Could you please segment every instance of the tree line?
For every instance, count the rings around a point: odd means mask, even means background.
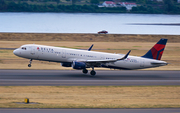
[[[87,5],[88,4],[84,4],[78,5],[75,3],[79,0],[72,0],[72,4],[60,4],[60,0],[50,0],[56,2],[56,4],[44,3],[38,4],[38,2],[33,4],[26,2],[26,0],[20,1],[22,0],[16,0],[18,1],[12,0],[7,1],[3,0],[0,0],[0,12],[73,12],[92,13],[138,13],[157,14],[180,14],[180,5],[174,2],[174,0],[165,0],[163,1],[165,2],[161,3],[154,2],[150,0],[147,3],[147,0],[134,0],[135,1],[138,3],[141,3],[141,5],[136,6],[138,7],[133,7],[132,10],[128,11],[127,11],[125,7],[115,7],[111,8],[105,7],[98,7],[98,5],[96,5],[100,2],[96,2],[99,0],[90,0],[91,3]],[[31,0],[32,2],[35,0]],[[129,0],[131,1],[133,1],[133,0]],[[41,0],[43,1],[45,0]]]
[[[19,3],[11,2],[7,4],[2,6],[1,4],[0,7],[0,12],[75,12],[92,13],[100,13],[98,12],[105,13],[115,13],[113,12],[117,13],[126,12],[126,8],[125,7],[111,8],[99,8],[98,6],[92,5],[55,5],[51,4],[39,5],[35,4],[21,3]]]

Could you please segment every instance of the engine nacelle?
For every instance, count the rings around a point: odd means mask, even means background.
[[[72,64],[73,69],[85,69],[86,67],[86,63],[82,62],[79,62],[73,61],[73,66]]]
[[[66,62],[62,63],[61,62],[61,66],[66,67],[71,67],[72,65],[72,63]]]

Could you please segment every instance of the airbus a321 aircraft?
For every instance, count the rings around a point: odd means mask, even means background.
[[[160,39],[146,54],[140,57],[134,56],[129,56],[130,50],[126,55],[122,54],[114,54],[110,53],[100,52],[91,51],[91,49],[93,45],[87,50],[82,50],[65,48],[49,46],[32,44],[23,45],[19,48],[14,50],[13,53],[18,56],[23,58],[30,59],[30,64],[28,64],[28,67],[31,67],[32,60],[40,60],[45,61],[56,62],[61,63],[62,66],[67,67],[71,67],[74,69],[82,70],[82,72],[86,74],[88,72],[87,68],[92,68],[92,71],[89,73],[93,76],[97,73],[94,71],[94,67],[101,67],[119,69],[129,70],[140,69],[156,67],[167,65],[168,63],[160,60],[166,45],[167,39]]]

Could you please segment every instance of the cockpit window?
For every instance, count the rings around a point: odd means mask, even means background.
[[[26,47],[22,47],[21,49],[26,50]]]

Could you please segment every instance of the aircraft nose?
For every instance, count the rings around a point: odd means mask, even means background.
[[[16,55],[17,57],[18,53],[17,49],[16,48],[13,52],[15,56]]]

